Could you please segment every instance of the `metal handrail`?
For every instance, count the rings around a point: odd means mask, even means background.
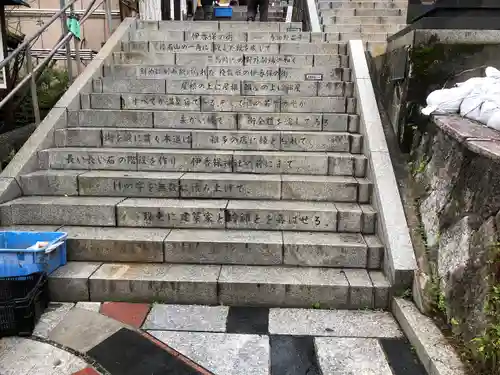
[[[74,35],[68,31],[66,22],[67,16],[66,12],[69,8],[72,13],[74,10],[74,5],[77,0],[70,0],[66,5],[64,0],[60,0],[61,4],[61,9],[44,25],[33,35],[20,44],[13,52],[0,62],[0,69],[5,68],[9,62],[16,56],[21,53],[25,54],[27,75],[0,101],[0,110],[20,90],[30,81],[30,86],[35,122],[37,126],[41,121],[36,88],[36,82],[38,75],[65,45],[64,52],[66,54],[67,70],[70,82],[73,82],[72,67],[73,60],[71,51],[70,42]],[[31,43],[43,33],[49,26],[55,22],[59,17],[61,21],[62,34],[59,40],[44,59],[34,68],[31,58]],[[105,20],[106,25],[105,30],[106,39],[109,39],[112,32],[112,24],[110,0],[100,0],[95,8],[94,6],[98,0],[92,0],[84,12],[79,24],[82,25],[98,8],[102,3],[106,15]],[[74,38],[74,52],[78,75],[81,71],[81,61],[79,45],[80,41]]]
[[[14,58],[18,54],[24,50],[33,40],[37,38],[55,21],[69,8],[74,5],[77,0],[72,0],[62,9],[61,9],[44,25],[32,36],[28,38],[21,44],[10,54],[6,58],[0,62],[0,69],[4,68],[10,60]]]

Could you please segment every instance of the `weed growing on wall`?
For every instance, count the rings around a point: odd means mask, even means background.
[[[483,309],[488,319],[488,323],[482,334],[472,340],[469,346],[472,359],[476,362],[478,369],[486,374],[492,374],[496,375],[500,374],[500,244],[491,249],[491,254],[488,263],[490,269],[490,273],[488,277],[490,288],[485,301]]]

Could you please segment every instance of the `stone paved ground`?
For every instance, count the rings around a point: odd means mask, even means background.
[[[210,306],[80,302],[51,304],[35,329],[34,338],[5,338],[0,340],[0,375],[19,375],[114,374],[118,375],[137,374],[296,375],[426,375],[391,313],[380,311],[243,308]]]

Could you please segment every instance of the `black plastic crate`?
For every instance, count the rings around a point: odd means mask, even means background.
[[[37,286],[42,280],[44,273],[39,272],[23,276],[9,277],[0,277],[0,303],[5,302],[10,302],[13,300],[28,298],[29,294],[35,291]]]
[[[47,277],[45,273],[36,273],[30,275],[18,277],[0,278],[0,337],[16,335],[23,336],[27,336],[31,335],[37,322],[48,305],[48,288]],[[11,296],[10,300],[4,299],[5,296]]]

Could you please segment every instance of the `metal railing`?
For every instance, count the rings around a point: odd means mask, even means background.
[[[66,55],[66,65],[69,82],[73,82],[73,60],[76,64],[77,74],[80,74],[82,69],[82,62],[80,52],[80,41],[68,29],[67,23],[68,13],[73,14],[75,13],[74,5],[78,0],[69,0],[66,4],[66,0],[60,0],[60,10],[53,15],[48,22],[43,25],[35,34],[27,38],[12,52],[4,59],[0,63],[0,70],[8,68],[8,65],[17,55],[24,54],[26,73],[25,77],[13,87],[10,91],[0,102],[0,109],[4,107],[18,92],[26,86],[29,81],[34,115],[36,126],[41,122],[37,91],[37,79],[40,73],[46,68],[48,64],[56,55],[60,55],[61,51]],[[47,56],[37,65],[33,67],[32,54],[32,43],[59,18],[62,31],[60,39],[53,48],[49,51]],[[92,15],[102,3],[105,14],[105,36],[108,40],[112,32],[112,17],[110,0],[92,0],[79,19],[81,26]],[[71,42],[72,38],[74,42],[74,54],[71,49]]]

